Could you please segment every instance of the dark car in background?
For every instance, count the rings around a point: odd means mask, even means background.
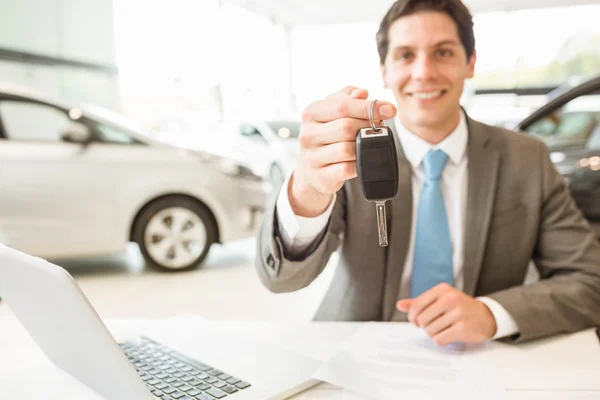
[[[551,158],[558,170],[568,181],[573,196],[577,204],[600,238],[600,76],[596,76],[551,97],[548,102],[518,124],[516,128],[536,137],[545,142],[551,153]]]

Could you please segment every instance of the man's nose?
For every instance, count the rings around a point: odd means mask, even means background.
[[[419,55],[416,59],[413,65],[412,73],[413,79],[422,80],[427,80],[433,78],[437,75],[437,67],[433,58],[427,55]]]

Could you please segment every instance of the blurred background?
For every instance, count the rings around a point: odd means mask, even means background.
[[[379,21],[393,1],[287,0],[1,0],[0,9],[0,242],[52,260],[70,270],[103,317],[162,317],[187,312],[220,319],[310,319],[329,283],[335,259],[314,284],[299,292],[276,296],[264,290],[253,270],[255,234],[265,207],[294,167],[300,114],[306,105],[348,85],[367,88],[372,98],[392,100],[392,95],[382,86],[375,40]],[[471,0],[466,2],[474,16],[477,58],[475,78],[468,82],[461,102],[471,117],[487,123],[522,130],[547,142],[554,162],[569,184],[580,208],[597,230],[600,219],[600,4],[599,0]],[[0,301],[0,315],[11,311]],[[243,300],[225,303],[224,298]]]

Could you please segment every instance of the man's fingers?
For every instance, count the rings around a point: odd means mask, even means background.
[[[332,164],[322,168],[322,176],[330,182],[328,183],[342,182],[353,178],[357,176],[356,165],[355,160],[350,162],[343,162]]]
[[[310,166],[313,168],[320,168],[328,165],[342,162],[355,161],[356,159],[356,141],[342,141],[319,147],[311,151],[308,157]]]
[[[363,89],[355,89],[350,93],[350,97],[356,99],[367,99],[369,94],[369,93],[367,90]]]
[[[423,310],[416,316],[415,321],[415,325],[419,327],[424,327],[448,311],[445,305],[441,300],[441,298],[439,298]]]
[[[325,123],[342,118],[350,118],[368,120],[369,116],[370,101],[365,99],[345,98],[337,100],[330,99],[314,102],[307,107],[302,114],[302,121],[307,122],[313,121]],[[393,104],[385,101],[379,101],[375,104],[374,113],[374,119],[379,120],[392,118],[396,113],[396,109]]]
[[[450,344],[454,342],[467,342],[464,339],[464,329],[462,323],[455,323],[433,336],[432,338],[437,345],[444,346]]]
[[[454,309],[448,311],[426,324],[423,324],[422,327],[429,337],[433,337],[449,327],[460,319],[460,314]]]
[[[310,124],[310,134],[303,133],[300,138],[300,145],[304,147],[310,147],[327,145],[343,141],[356,141],[356,136],[360,129],[370,127],[369,122],[366,120],[347,118],[342,118],[323,124]]]
[[[368,91],[364,89],[358,88],[354,86],[348,86],[337,92],[331,94],[326,97],[326,99],[336,99],[351,98],[366,99],[368,96]]]
[[[396,304],[397,309],[402,312],[408,312],[408,311],[410,308],[412,301],[412,299],[405,299],[398,301]]]
[[[429,290],[423,293],[413,300],[411,307],[409,311],[408,318],[411,323],[416,324],[416,319],[419,314],[426,308],[433,303],[440,297],[448,291],[454,289],[449,284],[443,283],[437,285]]]

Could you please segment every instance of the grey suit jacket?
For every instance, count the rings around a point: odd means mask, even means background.
[[[575,204],[563,178],[558,174],[543,143],[524,134],[485,125],[467,117],[469,131],[468,146],[468,183],[464,246],[464,292],[473,296],[488,296],[497,301],[512,315],[521,333],[506,340],[523,341],[563,332],[569,332],[600,324],[600,244]],[[307,286],[321,273],[333,252],[339,249],[340,259],[333,280],[315,316],[316,320],[373,321],[389,321],[394,310],[407,251],[412,220],[411,170],[400,144],[396,138],[399,168],[399,193],[387,206],[389,221],[389,247],[380,248],[377,239],[375,207],[362,197],[360,185],[356,179],[348,181],[339,192],[325,232],[304,259],[293,259],[286,254],[277,233],[275,203],[267,210],[258,240],[256,265],[261,282],[273,292],[290,292]],[[525,287],[523,282],[530,259],[534,262],[540,274],[540,281]]]

